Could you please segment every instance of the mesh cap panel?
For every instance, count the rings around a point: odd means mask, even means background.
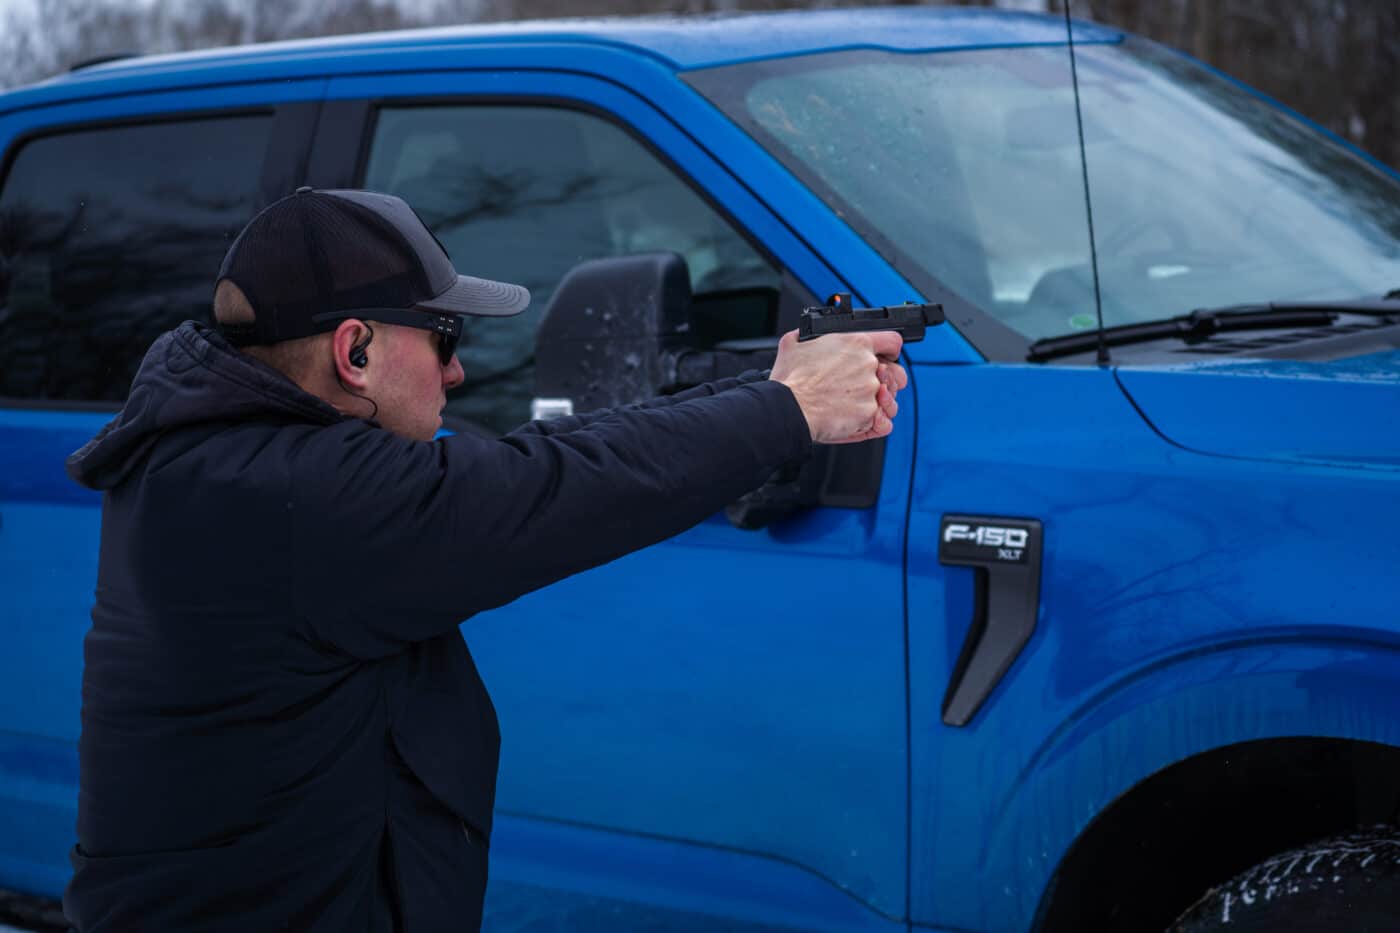
[[[370,319],[374,308],[416,310],[421,304],[459,314],[501,315],[518,313],[528,305],[528,291],[518,286],[458,275],[445,251],[408,205],[397,197],[362,191],[315,191],[306,188],[265,208],[241,232],[224,259],[217,281],[230,280],[244,292],[256,313],[254,327],[243,333],[226,326],[225,331],[235,343],[273,343],[335,329],[340,320],[312,320],[319,315],[360,310]]]

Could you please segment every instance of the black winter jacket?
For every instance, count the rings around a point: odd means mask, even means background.
[[[198,324],[186,323],[151,346],[121,414],[67,462],[72,478],[105,492],[96,603],[85,644],[77,847],[64,909],[81,933],[143,929],[362,931],[387,929],[392,909],[408,933],[458,928],[462,877],[472,854],[461,823],[490,833],[499,740],[496,714],[457,625],[468,616],[677,533],[717,510],[810,449],[808,426],[787,387],[751,375],[638,406],[526,426],[498,440],[463,434],[432,442],[410,442],[363,420],[348,418]]]

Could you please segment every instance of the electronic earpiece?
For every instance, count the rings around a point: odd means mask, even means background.
[[[372,330],[367,323],[365,326],[368,333],[363,342],[353,345],[350,350],[348,358],[351,365],[357,368],[365,368],[368,362],[366,349],[372,340],[374,335]]]

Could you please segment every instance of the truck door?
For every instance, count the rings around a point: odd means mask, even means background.
[[[504,735],[487,917],[568,915],[575,926],[606,916],[614,926],[770,923],[881,929],[904,914],[906,838],[905,698],[901,558],[912,439],[897,433],[888,443],[878,504],[866,510],[815,509],[759,531],[738,530],[718,514],[675,539],[553,586],[462,625],[498,709]],[[696,297],[715,299],[735,290],[829,294],[842,283],[741,181],[742,167],[699,145],[707,127],[671,121],[667,93],[697,112],[694,94],[656,70],[649,102],[611,82],[568,72],[455,71],[337,78],[329,85],[325,148],[365,155],[337,166],[318,142],[316,184],[353,184],[396,193],[411,203],[446,246],[460,271],[523,283],[535,294],[531,310],[512,321],[473,321],[461,353],[468,384],[447,408],[465,429],[504,432],[528,418],[534,328],[560,277],[585,258],[670,249],[686,257]],[[345,126],[363,119],[363,135],[352,140]],[[743,327],[771,328],[773,323],[740,319]]]

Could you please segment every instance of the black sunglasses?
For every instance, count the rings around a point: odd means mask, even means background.
[[[438,356],[442,367],[450,365],[456,353],[462,334],[462,321],[459,315],[419,309],[361,308],[315,315],[312,319],[315,323],[353,318],[396,324],[431,331],[438,336]]]
[[[456,353],[461,338],[460,334],[452,335],[439,332],[437,335],[438,339],[438,354],[441,365],[445,367],[450,365]]]

